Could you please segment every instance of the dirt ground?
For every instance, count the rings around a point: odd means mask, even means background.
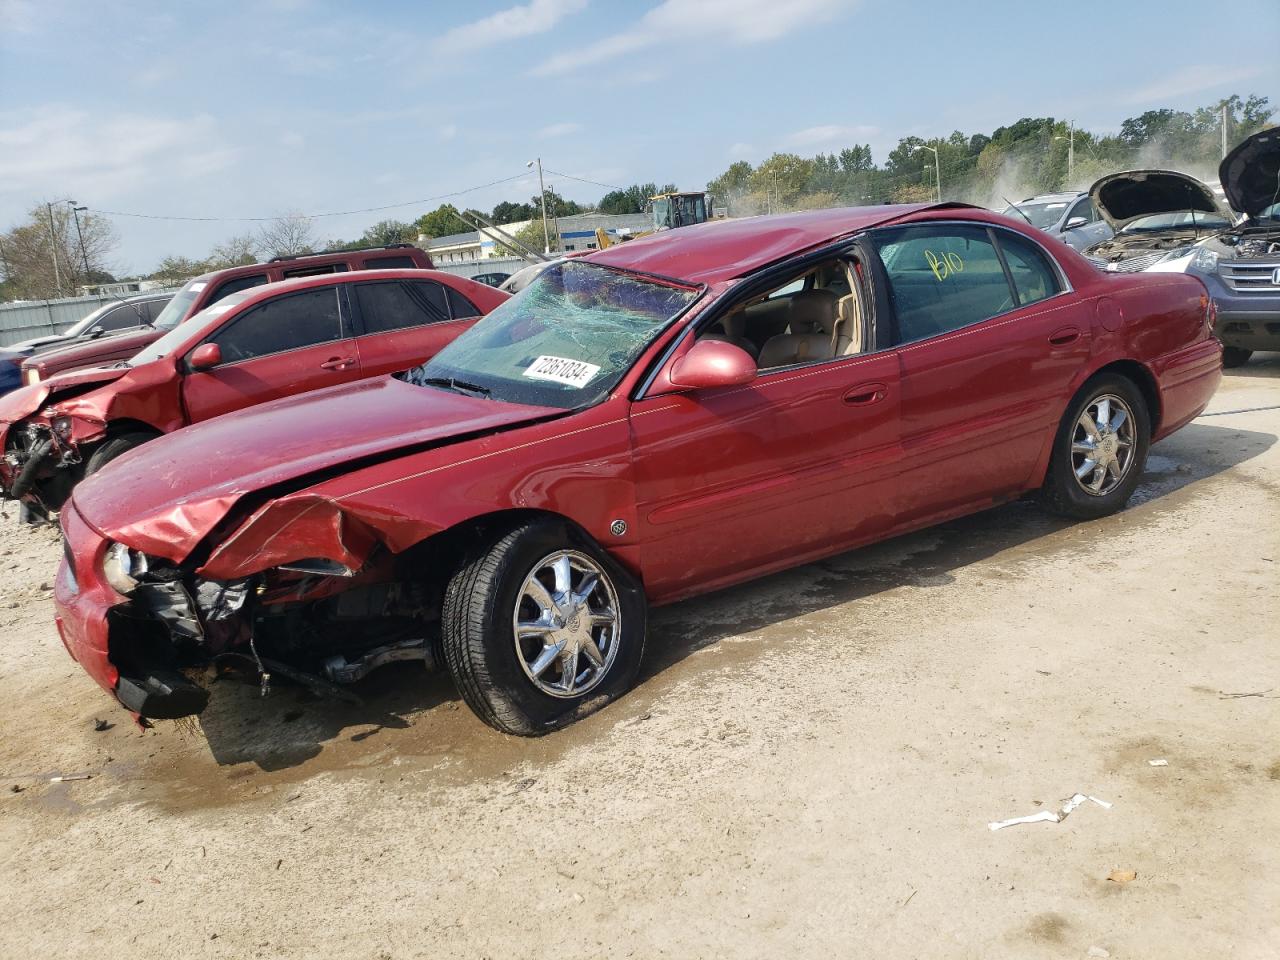
[[[1147,478],[1129,510],[1103,521],[1072,526],[1019,503],[656,613],[643,683],[627,698],[565,732],[533,742],[504,737],[480,725],[444,680],[407,663],[367,678],[363,709],[309,699],[286,687],[261,700],[253,687],[223,682],[201,722],[140,732],[65,654],[52,624],[49,591],[59,550],[55,534],[0,526],[0,956],[78,958],[782,957],[1278,957],[1280,946],[1280,354],[1229,373],[1207,416],[1154,448]],[[1112,804],[1080,806],[1068,819],[989,831],[987,822],[1054,809],[1078,791]],[[93,779],[50,784],[50,776],[84,772]]]

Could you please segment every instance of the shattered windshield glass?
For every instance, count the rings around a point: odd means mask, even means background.
[[[516,403],[571,408],[598,402],[612,389],[648,344],[699,295],[696,290],[581,262],[568,261],[547,268],[528,288],[493,311],[428,362],[399,376],[418,385],[481,395]]]

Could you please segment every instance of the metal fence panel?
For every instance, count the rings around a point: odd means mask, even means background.
[[[449,263],[437,263],[434,268],[438,270],[466,278],[471,278],[480,274],[496,272],[504,272],[512,275],[530,264],[521,258],[489,258]]]
[[[14,304],[0,304],[0,348],[34,337],[62,332],[101,306],[122,299],[109,295],[36,301]],[[148,294],[167,292],[157,290]]]

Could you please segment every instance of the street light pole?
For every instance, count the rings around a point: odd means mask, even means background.
[[[935,161],[934,165],[937,191],[937,202],[941,202],[940,160],[938,150],[934,147],[922,144],[918,149],[929,150],[934,154]]]
[[[76,228],[78,240],[84,268],[86,282],[88,284],[90,271],[84,242],[79,219],[77,214],[82,211],[87,211],[87,206],[77,206],[75,200],[66,200],[72,210]]]
[[[57,241],[54,228],[53,212],[53,205],[51,201],[46,204],[48,215],[49,234],[51,242],[51,253],[55,274],[55,284],[58,297],[62,298],[62,292],[60,270],[57,255]]]
[[[533,161],[527,162],[527,168],[532,168],[536,162],[539,178],[544,236],[544,253],[549,254],[551,251],[549,235],[548,220],[545,188],[542,168],[540,156]]]

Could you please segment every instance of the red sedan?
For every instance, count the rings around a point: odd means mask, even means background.
[[[0,494],[21,500],[38,516],[59,509],[76,483],[126,451],[182,427],[269,400],[404,369],[427,359],[509,296],[472,281],[436,271],[398,269],[320,275],[257,286],[228,295],[177,326],[123,364],[64,373],[0,398]]]
[[[500,731],[534,736],[572,721],[623,693],[636,677],[644,650],[647,609],[1035,493],[1050,510],[1086,520],[1121,510],[1140,481],[1149,446],[1200,414],[1220,381],[1221,355],[1204,286],[1185,274],[1103,275],[1073,251],[1002,215],[950,204],[817,211],[692,226],[558,264],[413,372],[266,404],[173,434],[121,458],[77,489],[62,519],[68,550],[56,582],[57,620],[69,652],[134,714],[163,718],[200,712],[209,695],[183,671],[226,658],[265,672],[284,664],[296,679],[347,682],[388,659],[420,658],[446,667],[472,710]]]

